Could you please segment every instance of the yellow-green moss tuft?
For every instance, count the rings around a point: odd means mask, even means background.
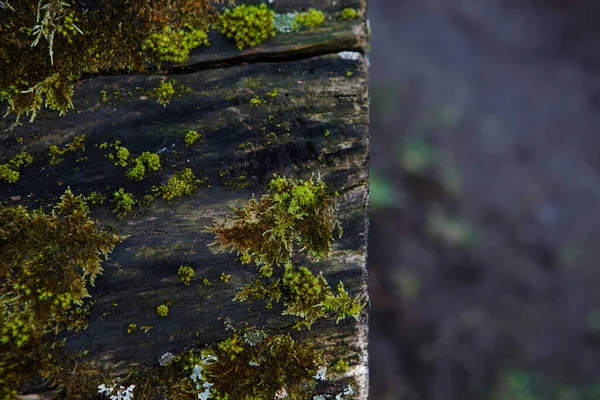
[[[276,34],[273,22],[274,11],[268,9],[263,2],[260,6],[256,6],[243,4],[234,8],[225,10],[221,18],[221,22],[220,31],[229,38],[234,40],[239,49],[250,46],[255,46],[272,37]]]
[[[296,29],[297,26],[301,26],[313,29],[324,23],[325,17],[322,11],[317,10],[311,7],[308,12],[298,13],[294,18],[294,23],[295,25],[293,29]]]
[[[181,282],[185,285],[190,285],[191,282],[195,275],[195,274],[194,270],[188,265],[184,265],[186,266],[180,266],[178,270],[178,274],[180,277]]]

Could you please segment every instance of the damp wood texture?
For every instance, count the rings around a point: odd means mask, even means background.
[[[318,9],[325,14],[325,22],[316,28],[278,34],[259,45],[240,50],[222,34],[210,32],[211,46],[195,48],[184,64],[165,63],[142,74],[101,73],[78,80],[74,86],[73,109],[63,116],[42,109],[31,124],[26,117],[13,130],[5,130],[14,120],[13,114],[3,119],[0,134],[0,164],[7,164],[24,151],[34,159],[15,168],[19,173],[17,181],[0,180],[0,201],[6,206],[49,210],[68,189],[86,198],[91,218],[124,238],[102,263],[103,272],[89,288],[87,329],[59,333],[65,341],[61,354],[74,355],[89,370],[99,371],[105,385],[136,385],[132,399],[141,388],[140,372],[165,369],[171,353],[175,358],[193,349],[209,349],[238,333],[259,332],[266,337],[290,334],[299,344],[308,341],[332,361],[347,366],[329,379],[314,379],[305,398],[366,399],[368,394],[367,336],[367,302],[356,318],[326,318],[296,329],[294,316],[284,314],[284,301],[233,301],[238,292],[257,278],[257,265],[242,265],[236,252],[220,252],[212,245],[216,235],[207,229],[231,210],[265,194],[274,175],[304,179],[320,177],[339,201],[337,215],[344,233],[339,238],[336,230],[331,252],[317,260],[298,250],[292,257],[292,265],[307,267],[315,276],[321,272],[334,292],[340,281],[350,296],[366,300],[366,271],[368,216],[368,91],[366,1],[276,0],[267,6],[281,14]],[[22,383],[19,398],[65,398],[51,382],[33,378]],[[149,398],[169,398],[171,387],[155,387],[143,395]],[[346,20],[335,17],[346,7],[358,11],[358,17]],[[183,170],[193,173],[193,184],[186,186]],[[281,277],[283,266],[273,266],[273,277]],[[154,164],[148,154],[157,155],[161,165]],[[276,395],[285,398],[284,386]],[[202,398],[198,391],[189,398]],[[110,398],[97,392],[97,399]]]

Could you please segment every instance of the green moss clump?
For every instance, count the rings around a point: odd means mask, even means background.
[[[190,266],[186,265],[184,266],[180,266],[178,270],[178,275],[180,276],[181,282],[185,285],[190,285],[191,282],[195,275],[195,272]]]
[[[196,141],[202,137],[202,135],[197,132],[193,130],[191,130],[187,132],[185,136],[185,140],[186,146],[190,146],[196,142]]]
[[[169,79],[168,81],[164,81],[159,84],[159,86],[154,89],[150,92],[150,96],[156,99],[158,103],[166,107],[166,105],[170,102],[176,91],[174,86],[177,81],[173,79]]]
[[[336,217],[338,205],[336,199],[327,193],[325,183],[318,177],[305,180],[275,176],[269,183],[268,193],[262,196],[259,201],[252,199],[242,208],[233,208],[229,217],[216,223],[208,229],[216,235],[215,245],[221,250],[234,249],[240,254],[248,254],[260,265],[285,264],[291,257],[294,244],[306,250],[310,256],[318,258],[328,253],[331,249],[334,228],[338,228],[341,236],[341,228]]]
[[[21,151],[11,158],[8,162],[4,164],[0,164],[0,179],[4,180],[9,183],[13,183],[17,182],[20,177],[20,173],[19,171],[22,167],[30,165],[33,161],[33,156],[24,151]]]
[[[162,304],[157,307],[156,312],[160,317],[165,317],[167,316],[169,312],[169,308],[168,305],[164,304]]]
[[[259,335],[254,335],[250,341],[246,334],[243,338],[236,333],[231,337],[217,345],[212,354],[204,358],[208,362],[204,362],[200,369],[202,373],[196,378],[214,384],[210,389],[215,398],[243,399],[247,400],[276,398],[285,390],[288,398],[295,399],[307,398],[306,394],[316,385],[312,378],[325,361],[323,354],[313,348],[310,342],[299,343],[287,335],[277,335],[273,336]]]
[[[155,189],[160,194],[162,198],[170,201],[172,199],[193,193],[196,189],[201,180],[197,179],[190,168],[186,168],[174,174],[167,182],[168,183]]]
[[[201,45],[209,46],[209,43],[206,29],[198,29],[187,25],[182,29],[176,30],[169,26],[165,26],[161,32],[151,34],[145,41],[142,47],[143,51],[149,54],[152,59],[156,61],[164,61],[180,63],[187,61],[191,50]]]
[[[51,372],[58,369],[53,355],[60,347],[59,333],[66,330],[78,330],[86,327],[86,309],[84,299],[89,296],[87,288],[102,271],[101,262],[122,239],[107,230],[100,230],[94,221],[88,218],[88,209],[83,196],[76,196],[68,189],[50,215],[38,210],[31,211],[22,206],[12,207],[0,204],[0,281],[4,283],[0,287],[0,398],[13,398],[19,385],[36,375],[52,380]]]
[[[229,38],[235,40],[236,44],[239,49],[249,46],[255,46],[272,37],[276,34],[273,22],[274,11],[268,9],[263,2],[260,6],[256,6],[243,4],[234,8],[225,10],[221,18],[221,23],[220,32],[224,34]]]
[[[223,272],[220,276],[220,280],[225,283],[228,283],[230,281],[231,275]]]
[[[351,8],[346,8],[342,10],[340,14],[340,19],[343,20],[351,20],[357,18],[359,14],[358,13],[355,9]]]
[[[122,188],[121,188],[113,194],[113,212],[121,219],[131,212],[133,207],[137,202],[133,194],[127,192]]]
[[[158,171],[161,166],[160,162],[160,158],[158,154],[147,152],[143,152],[142,155],[137,157],[134,161],[134,166],[126,171],[126,177],[133,180],[140,181],[145,177],[146,168],[151,171]]]
[[[234,298],[237,301],[260,300],[265,300],[267,301],[266,305],[268,309],[272,308],[272,301],[279,301],[281,297],[281,292],[280,281],[276,280],[272,282],[266,283],[259,279],[257,279],[250,284],[246,285],[238,292]]]
[[[308,12],[301,13],[297,14],[294,18],[294,23],[295,25],[293,29],[296,29],[297,26],[303,26],[308,28],[313,29],[320,25],[325,21],[325,17],[322,11],[317,10],[311,7]]]

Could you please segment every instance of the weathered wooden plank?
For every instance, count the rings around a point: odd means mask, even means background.
[[[316,272],[322,270],[330,282],[342,281],[353,296],[365,290],[367,211],[367,70],[363,59],[345,60],[334,54],[295,62],[256,64],[169,76],[185,87],[165,108],[146,94],[167,78],[149,75],[98,77],[76,83],[75,110],[65,117],[43,112],[33,124],[25,124],[0,135],[2,159],[23,149],[35,155],[34,164],[23,169],[21,179],[14,184],[0,183],[0,202],[21,195],[20,204],[45,205],[56,199],[67,187],[86,195],[95,190],[110,195],[121,187],[141,198],[151,185],[162,184],[176,171],[189,167],[207,182],[187,198],[156,202],[152,208],[140,207],[133,216],[119,221],[107,205],[93,208],[93,216],[129,238],[115,249],[91,293],[95,302],[88,329],[68,337],[67,346],[73,350],[87,350],[90,358],[116,373],[131,363],[154,364],[164,352],[178,353],[193,343],[211,343],[228,337],[222,321],[260,326],[275,332],[288,329],[291,318],[280,316],[281,306],[269,312],[262,307],[230,301],[242,285],[251,281],[252,268],[240,266],[233,255],[216,253],[206,246],[215,239],[205,228],[217,217],[225,215],[230,204],[242,204],[255,193],[260,194],[273,173],[305,176],[317,171],[332,188],[347,197],[339,213],[345,235],[335,243],[333,255],[318,262],[299,260]],[[337,353],[351,360],[350,376],[357,398],[366,398],[366,314],[360,322],[318,322],[311,331],[299,333],[319,340],[320,344],[334,343]],[[119,140],[135,156],[147,151],[161,154],[162,170],[148,173],[143,182],[132,182],[125,177],[125,169],[105,158],[112,148],[102,149],[98,145]],[[86,151],[66,154],[61,164],[49,165],[48,146],[54,144],[60,147],[82,133],[86,138]],[[198,276],[211,280],[211,287],[196,279],[189,288],[182,285],[176,271],[183,264],[193,265]],[[193,129],[205,136],[192,146],[185,146],[184,134]],[[155,312],[157,305],[172,301],[169,317],[161,318]],[[129,336],[125,329],[132,323],[153,327],[147,334],[139,330]],[[218,281],[222,271],[232,275],[229,285]],[[251,149],[239,148],[246,142],[255,143]],[[274,88],[279,89],[275,98],[266,94]],[[107,91],[107,103],[102,102],[101,90]],[[230,183],[250,185],[240,190]],[[261,104],[251,105],[252,98],[260,98]]]

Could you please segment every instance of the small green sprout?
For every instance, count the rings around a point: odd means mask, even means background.
[[[189,266],[187,265],[183,265],[185,266],[180,266],[178,270],[178,275],[180,276],[181,282],[185,285],[190,285],[191,282],[195,275],[195,273],[193,269]]]
[[[162,304],[158,306],[156,310],[157,314],[161,317],[165,317],[167,316],[169,312],[169,308],[168,305],[164,304]]]
[[[257,106],[265,103],[265,101],[264,99],[260,99],[257,95],[250,100],[250,104],[253,106]]]
[[[210,281],[206,278],[202,278],[204,279],[202,281],[205,286],[209,286],[211,285]]]
[[[90,203],[94,205],[99,205],[104,204],[104,203],[106,199],[106,195],[103,194],[96,191],[92,191],[86,198],[86,200]]]
[[[159,84],[160,85],[151,91],[150,96],[156,98],[157,102],[162,105],[166,107],[166,105],[170,102],[172,98],[175,94],[175,89],[174,85],[177,81],[173,79],[169,79],[168,81],[164,81]]]
[[[243,4],[232,9],[228,9],[222,14],[221,21],[220,32],[229,38],[235,40],[236,44],[239,49],[249,46],[255,46],[272,37],[276,34],[273,22],[274,11],[268,9],[263,2],[260,6],[256,6]]]
[[[32,156],[26,152],[22,151],[13,156],[6,164],[0,164],[0,179],[7,181],[9,183],[13,183],[17,182],[20,176],[20,172],[19,171],[22,167],[30,165],[33,161],[33,156]]]
[[[130,213],[133,207],[137,202],[133,194],[127,192],[122,188],[114,193],[113,202],[113,212],[121,219],[125,217],[129,213]]]
[[[185,142],[187,146],[191,146],[193,144],[199,139],[203,136],[197,133],[199,132],[197,132],[193,130],[190,130],[186,133],[185,138]]]
[[[228,283],[230,281],[231,275],[223,272],[220,277],[220,280],[225,283]]]
[[[340,19],[343,20],[351,20],[357,18],[359,14],[355,9],[351,8],[346,8],[342,10],[340,14]]]
[[[63,149],[60,149],[56,146],[52,144],[49,148],[50,162],[51,165],[57,165],[64,161],[63,155],[70,152],[74,152],[78,150],[85,151],[85,135],[81,135],[79,136],[75,136],[72,142],[66,145]]]
[[[347,372],[349,368],[349,366],[348,362],[343,359],[339,359],[334,365],[332,368],[333,371],[337,373],[342,373],[342,374]]]
[[[270,96],[270,97],[274,98],[278,95],[278,91],[279,92],[277,88],[274,88],[266,94]]]
[[[128,335],[132,333],[137,329],[137,325],[135,324],[129,324],[127,328],[127,330],[126,330]]]
[[[198,184],[202,181],[197,179],[190,168],[186,168],[183,170],[175,173],[167,182],[167,184],[156,189],[160,194],[162,198],[170,201],[175,198],[190,194],[196,190]]]

